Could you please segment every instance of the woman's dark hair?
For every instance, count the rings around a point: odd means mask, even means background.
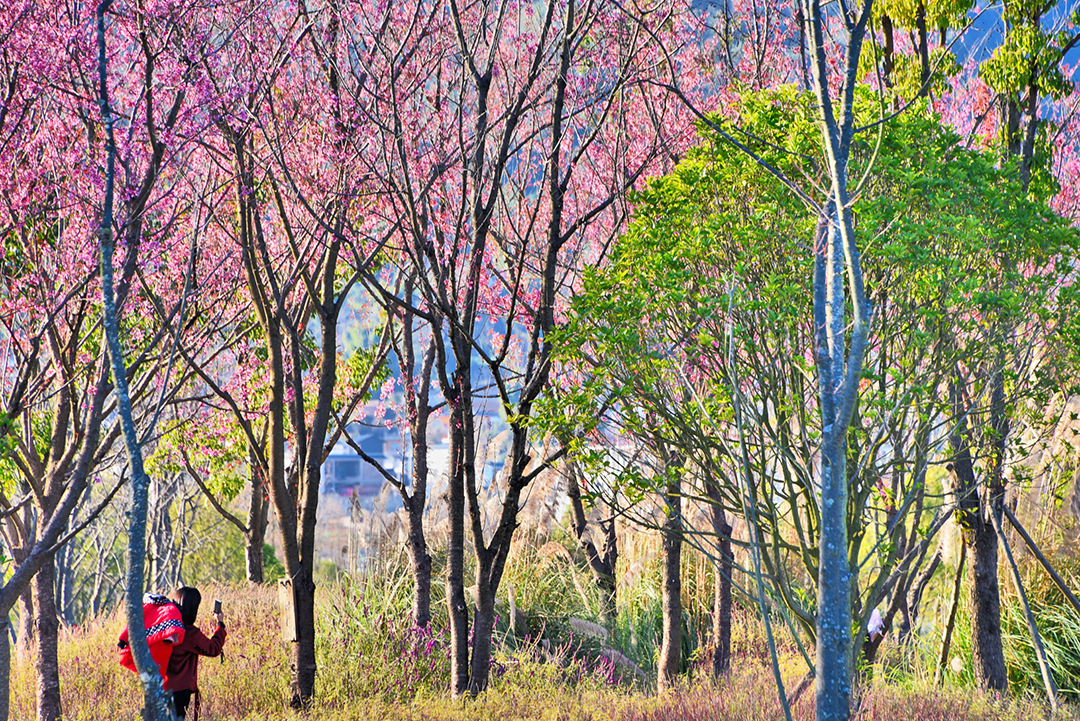
[[[196,588],[190,587],[179,587],[175,593],[175,599],[180,611],[181,617],[185,626],[193,626],[197,620],[197,616],[201,600],[201,594]]]

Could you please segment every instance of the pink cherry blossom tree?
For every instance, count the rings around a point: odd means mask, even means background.
[[[655,81],[662,49],[653,36],[661,32],[687,54],[687,73],[701,71],[691,61],[697,31],[689,16],[663,8],[648,16],[646,31],[613,5],[575,2],[463,4],[451,0],[402,9],[388,6],[365,21],[394,29],[370,41],[358,23],[352,49],[370,125],[377,134],[364,168],[380,186],[377,226],[391,228],[388,275],[365,274],[365,281],[400,318],[427,326],[418,354],[431,362],[435,388],[450,413],[449,532],[447,591],[451,631],[452,694],[477,693],[487,686],[496,596],[518,523],[517,514],[528,485],[563,452],[543,455],[530,419],[551,379],[551,337],[582,266],[601,261],[611,240],[622,229],[628,208],[627,195],[648,173],[660,172],[690,138],[690,118]],[[495,422],[506,424],[508,441],[494,476],[485,475],[484,440]],[[476,565],[475,615],[470,624],[465,576],[466,533],[472,542]],[[421,518],[409,512],[415,571],[424,569]],[[424,478],[413,475],[411,492],[402,491],[407,504],[423,501]],[[481,504],[482,493],[496,488],[497,505]],[[426,359],[416,387],[425,386]]]

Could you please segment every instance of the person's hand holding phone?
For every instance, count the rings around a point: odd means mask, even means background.
[[[222,610],[222,605],[220,600],[215,599],[214,606],[213,614],[216,620],[219,625],[224,625],[224,618]]]

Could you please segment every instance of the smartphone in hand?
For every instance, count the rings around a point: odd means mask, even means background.
[[[214,604],[213,613],[217,614],[222,612],[222,604],[219,599],[215,599]]]

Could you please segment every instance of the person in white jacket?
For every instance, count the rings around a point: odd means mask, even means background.
[[[885,631],[883,618],[876,607],[872,612],[868,622],[867,629],[871,643],[879,638],[884,635]]]

